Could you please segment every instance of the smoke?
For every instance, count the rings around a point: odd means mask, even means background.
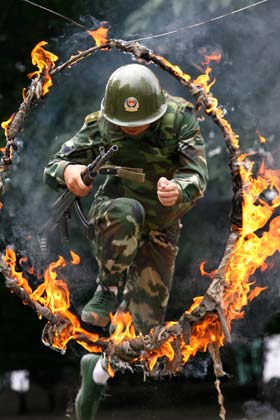
[[[268,403],[259,402],[259,401],[250,400],[245,403],[244,402],[243,408],[246,415],[246,420],[278,420],[279,418],[279,411],[274,408]]]
[[[240,135],[240,142],[243,150],[250,148],[256,142],[256,129],[269,138],[268,146],[264,146],[272,155],[274,168],[279,165],[279,147],[277,143],[279,129],[280,81],[278,76],[279,62],[279,2],[272,0],[267,4],[209,25],[170,36],[143,41],[150,48],[177,64],[193,77],[199,74],[199,67],[202,60],[201,49],[223,52],[221,64],[213,63],[213,74],[217,80],[212,91],[227,111],[227,116],[233,127]],[[58,195],[42,184],[42,173],[50,155],[57,151],[61,143],[72,136],[82,126],[85,115],[99,108],[108,76],[119,66],[131,62],[131,56],[115,51],[97,53],[54,77],[54,85],[49,95],[34,107],[27,118],[24,131],[21,135],[24,149],[19,152],[17,165],[10,173],[11,183],[4,202],[6,224],[2,228],[1,239],[3,244],[14,243],[20,252],[26,253],[41,263],[36,234],[48,217],[50,205]],[[198,279],[198,263],[205,259],[210,262],[209,270],[216,268],[223,251],[230,224],[227,216],[230,210],[231,186],[227,154],[222,135],[210,120],[206,119],[201,125],[209,153],[210,182],[205,196],[184,220],[184,227],[180,244],[183,257],[179,255],[176,275],[179,279],[171,297],[171,306],[185,309],[189,300],[195,295],[203,293],[208,284],[208,279]],[[106,1],[101,12],[96,13],[93,0],[85,2],[74,2],[73,8],[82,23],[91,27],[97,25],[93,15],[112,24],[111,36],[129,39],[164,32],[209,18],[209,14],[219,14],[226,9],[215,9],[214,2],[201,2],[189,1],[186,9],[184,1],[170,2],[146,2],[139,7],[133,1],[111,3]],[[72,225],[70,243],[65,247],[60,243],[57,232],[52,235],[53,254],[64,253],[67,257],[70,247],[83,257],[81,266],[69,279],[70,287],[78,306],[93,287],[96,266],[87,243],[81,240],[79,231]],[[258,282],[269,283],[270,289],[258,298],[247,310],[245,321],[240,322],[240,334],[261,332],[265,324],[263,312],[257,309],[265,307],[265,319],[272,315],[279,301],[278,261],[275,261],[275,269],[268,274],[258,273]],[[60,35],[49,40],[48,48],[64,61],[79,50],[92,46],[92,41],[86,33],[63,24]],[[172,94],[186,97],[191,100],[188,92],[172,77],[154,66],[152,68],[159,77],[164,88]],[[230,8],[242,6],[242,2],[232,2]],[[178,289],[182,300],[180,306],[177,299]]]

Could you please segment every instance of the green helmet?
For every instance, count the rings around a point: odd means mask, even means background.
[[[104,97],[102,101],[101,107],[104,117],[111,122],[117,125],[129,127],[135,127],[151,123],[163,116],[167,108],[167,101],[158,79],[152,71],[145,66],[137,64],[130,64],[118,68],[110,77],[107,83]]]

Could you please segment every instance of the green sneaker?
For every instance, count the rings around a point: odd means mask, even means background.
[[[85,322],[95,326],[105,327],[109,323],[110,317],[109,319],[109,314],[113,311],[117,303],[117,297],[114,293],[106,289],[102,289],[95,292],[92,299],[87,303],[83,309],[81,316],[81,319]]]
[[[94,420],[101,400],[104,396],[107,385],[102,385],[96,384],[93,380],[93,371],[95,367],[97,362],[101,356],[92,354],[87,354],[81,358],[81,371],[82,383],[78,393],[75,401],[75,405],[76,415],[78,420]]]

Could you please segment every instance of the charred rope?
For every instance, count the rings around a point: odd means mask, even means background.
[[[154,63],[177,79],[183,86],[187,87],[194,98],[198,109],[204,109],[207,115],[211,116],[213,120],[222,130],[230,157],[229,162],[233,184],[233,200],[231,217],[232,227],[232,233],[228,242],[225,253],[219,268],[218,273],[206,293],[209,299],[213,301],[214,308],[218,311],[225,335],[229,342],[230,336],[221,308],[221,301],[224,284],[224,273],[226,268],[226,264],[239,236],[239,232],[242,226],[242,183],[239,171],[239,167],[237,160],[239,153],[238,145],[236,143],[236,136],[232,131],[228,123],[225,122],[219,108],[213,106],[213,98],[211,94],[207,94],[201,87],[194,83],[191,77],[182,72],[178,67],[174,68],[166,59],[153,53],[150,49],[138,43],[112,39],[101,45],[93,47],[74,56],[61,65],[52,70],[49,74],[53,75],[78,62],[82,59],[89,56],[98,50],[106,50],[115,48],[121,51],[130,53],[140,60]],[[24,119],[29,108],[25,108],[21,106],[19,111],[14,118],[8,130],[7,142],[12,142],[16,135],[21,129]],[[26,97],[30,97],[29,103],[29,107],[35,95],[33,87],[41,81],[35,79],[33,86],[31,85],[31,93]],[[199,307],[203,307],[204,303],[203,301]]]
[[[173,344],[176,352],[176,339],[182,334],[186,343],[190,339],[192,325],[202,320],[205,316],[210,315],[219,319],[226,339],[230,342],[230,335],[227,323],[221,306],[225,279],[225,273],[228,261],[234,249],[235,244],[239,237],[242,224],[242,183],[237,160],[239,153],[236,137],[228,123],[223,118],[219,108],[213,106],[213,96],[208,94],[187,75],[182,72],[178,67],[173,67],[167,60],[155,54],[146,47],[137,43],[111,39],[102,45],[93,47],[76,55],[50,72],[52,76],[74,64],[98,50],[109,50],[114,48],[134,55],[139,61],[152,62],[175,77],[180,83],[189,89],[197,104],[197,109],[204,109],[207,115],[211,116],[213,120],[222,130],[230,157],[230,166],[233,184],[233,202],[231,219],[232,223],[230,236],[228,240],[225,252],[214,279],[206,292],[203,300],[191,314],[183,314],[178,323],[175,331],[164,325],[153,331],[148,335],[125,341],[119,345],[106,345],[106,352],[111,359],[116,355],[119,360],[127,360],[141,355],[144,350],[158,347],[162,337],[166,340],[170,337],[174,338]],[[21,129],[25,117],[32,102],[36,97],[36,87],[41,83],[39,79],[34,79],[28,91],[26,98],[12,122],[8,130],[7,142],[13,143],[16,136]],[[79,341],[82,345],[83,340],[88,341],[87,337],[80,337]]]

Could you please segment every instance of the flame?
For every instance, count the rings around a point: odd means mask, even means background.
[[[222,55],[220,51],[214,51],[210,54],[208,54],[207,55],[205,47],[200,50],[200,52],[203,56],[204,57],[204,61],[201,62],[202,66],[207,66],[213,61],[215,61],[217,63],[219,63],[221,61]]]
[[[248,296],[248,301],[251,301],[257,297],[261,293],[268,288],[266,287],[255,287],[255,288],[251,290]]]
[[[111,322],[112,327],[115,329],[113,333],[110,338],[115,344],[118,344],[125,340],[130,339],[132,339],[136,337],[135,329],[133,323],[132,318],[129,312],[119,311],[117,311],[115,315],[112,317]]]
[[[224,110],[219,107],[218,100],[211,94],[209,94],[211,88],[215,82],[215,80],[211,81],[210,76],[212,69],[208,66],[205,71],[205,74],[200,75],[196,80],[192,81],[191,76],[183,71],[178,65],[173,65],[166,59],[163,56],[157,55],[154,57],[160,62],[161,62],[165,69],[173,74],[178,77],[182,84],[189,85],[190,83],[193,90],[196,85],[205,92],[208,96],[209,107],[204,110],[208,113],[212,113],[219,124],[223,129],[225,136],[227,137],[234,148],[239,149],[239,137],[233,130],[230,124],[224,117]],[[208,54],[203,62],[208,63],[212,57],[212,60],[217,61],[221,59],[220,55],[218,56],[216,52],[214,55]]]
[[[8,138],[9,130],[10,125],[14,118],[16,113],[13,113],[7,121],[3,121],[1,124],[1,126],[4,130],[6,138],[7,136]]]
[[[162,56],[157,55],[158,60],[163,63],[166,68],[171,70],[174,74],[182,80],[187,82],[191,81],[191,77],[188,73],[184,73],[181,68],[177,65],[174,65],[172,64],[166,59]]]
[[[212,86],[215,84],[216,80],[215,77],[212,81],[210,76],[212,69],[209,65],[211,61],[220,62],[222,56],[220,52],[214,52],[210,54],[206,54],[206,50],[202,49],[200,52],[204,57],[204,61],[202,62],[202,66],[207,66],[203,74],[199,75],[194,81],[194,83],[201,87],[203,91],[207,94],[209,94]],[[210,94],[208,98],[210,105],[205,111],[208,113],[212,113],[215,114],[215,117],[220,123],[224,128],[225,133],[229,138],[232,145],[237,149],[239,148],[239,137],[233,130],[231,126],[228,121],[224,117],[224,110],[221,108],[219,108],[219,104],[217,99]]]
[[[16,254],[14,250],[12,248],[8,247],[5,251],[4,262],[10,267],[11,275],[12,277],[17,279],[17,284],[23,288],[29,295],[32,293],[32,290],[28,283],[28,282],[24,277],[22,272],[17,272],[16,269]]]
[[[239,137],[233,130],[230,124],[224,117],[224,111],[220,108],[218,108],[218,102],[216,98],[212,98],[215,99],[215,105],[213,99],[213,102],[214,108],[213,108],[206,110],[209,114],[211,112],[216,114],[216,118],[222,125],[229,138],[231,143],[235,149],[239,149]]]
[[[232,321],[243,317],[246,305],[268,288],[255,286],[255,281],[249,281],[251,277],[258,269],[263,270],[270,266],[266,262],[267,258],[273,255],[276,251],[280,251],[280,216],[272,218],[274,210],[280,205],[280,171],[266,168],[263,162],[256,177],[252,175],[254,163],[247,160],[247,156],[243,153],[238,160],[242,182],[244,186],[243,195],[243,225],[233,253],[230,258],[226,272],[225,281],[226,285],[223,298],[223,306],[228,326],[231,327]],[[224,343],[224,336],[218,316],[211,314],[193,326],[189,344],[185,344],[181,337],[181,351],[183,358],[182,363],[185,363],[198,352],[205,352],[211,343],[221,347]],[[171,359],[172,347],[169,339],[167,344],[155,350],[148,359],[150,369],[154,367],[158,358],[164,356]],[[184,313],[189,314],[197,308],[203,299],[203,295],[194,298],[191,307]],[[268,191],[273,191],[273,199],[269,202],[261,195]],[[204,261],[201,265],[202,274],[209,275],[212,279],[216,271],[210,273],[204,271]],[[260,230],[266,228],[263,234]]]
[[[172,337],[166,341],[158,348],[156,350],[150,351],[147,358],[148,364],[149,369],[152,371],[158,359],[159,358],[164,356],[165,357],[171,362],[174,358],[175,353],[170,341],[171,341],[175,340]]]
[[[273,213],[280,204],[280,171],[267,168],[262,164],[256,177],[252,175],[254,163],[249,161],[247,154],[239,155],[238,162],[243,187],[242,228],[228,263],[225,278],[226,285],[222,302],[227,322],[230,328],[233,321],[243,317],[246,305],[264,291],[267,287],[258,287],[250,279],[258,269],[264,270],[268,266],[266,260],[276,252],[280,250],[280,217],[273,217]],[[90,351],[102,351],[96,343],[99,338],[98,334],[88,332],[81,327],[79,318],[70,311],[70,295],[65,281],[58,277],[58,271],[67,264],[61,256],[56,262],[52,262],[44,273],[44,281],[33,291],[22,273],[16,270],[16,253],[10,248],[6,248],[5,260],[11,270],[11,275],[16,278],[19,285],[24,288],[32,299],[50,309],[52,313],[57,314],[68,321],[67,327],[61,330],[54,338],[53,346],[63,350],[69,341],[73,339]],[[199,351],[205,352],[210,343],[220,346],[224,345],[224,336],[218,316],[212,313],[206,316],[203,320],[193,325],[189,344],[186,344],[181,337],[181,351],[184,364]],[[137,337],[130,313],[119,311],[111,320],[116,329],[109,339],[116,344]],[[232,146],[239,149],[239,139],[228,122],[224,117],[224,112],[219,106],[217,99],[209,95],[211,105],[206,111],[215,113],[215,117],[221,124]],[[172,344],[174,338],[170,337],[166,342],[146,355],[149,367],[152,371],[159,357],[165,357],[171,362],[174,357],[174,350]],[[203,91],[208,94],[215,81],[210,78],[212,70],[208,63],[221,59],[216,55],[206,55],[205,60],[202,64],[207,66],[204,74],[199,76],[193,83],[200,86]],[[163,57],[157,56],[167,69],[172,70],[182,81],[191,82],[191,77],[182,71],[179,66],[173,65]],[[107,42],[107,37],[108,28],[102,26],[95,31],[88,32],[95,39],[97,46]],[[193,303],[185,313],[190,314],[198,307],[204,297],[200,296],[193,298]],[[38,76],[42,71],[46,75],[51,67],[43,67],[29,77]],[[80,259],[75,253],[71,252],[71,264],[79,264]],[[206,273],[203,262],[201,268],[201,273],[213,278],[217,272]],[[265,199],[267,191],[272,193],[269,200]],[[81,338],[82,334],[88,338],[87,344]],[[259,134],[261,143],[264,137]],[[39,51],[43,50],[39,43]],[[112,377],[114,373],[111,367]]]
[[[194,81],[194,83],[198,85],[203,89],[205,93],[209,93],[212,86],[215,84],[216,80],[215,77],[211,82],[211,78],[210,75],[212,71],[212,67],[209,65],[212,61],[219,62],[220,62],[222,55],[220,52],[215,51],[210,54],[207,54],[205,48],[204,48],[199,51],[203,55],[204,59],[201,64],[203,67],[203,69],[206,65],[205,71],[204,69],[204,74],[199,75]],[[212,107],[217,106],[217,104],[215,100],[215,106],[213,103]]]
[[[107,43],[108,42],[107,35],[110,28],[110,27],[108,24],[108,22],[101,22],[99,28],[95,30],[89,30],[87,31],[89,35],[93,38],[96,44],[96,46],[99,46]]]
[[[253,176],[253,162],[248,161],[248,156],[244,154],[239,156],[238,160],[243,187],[243,224],[233,252],[229,260],[225,277],[226,286],[224,291],[223,304],[226,319],[230,328],[232,321],[244,317],[244,307],[266,289],[266,287],[256,287],[254,281],[249,281],[257,269],[265,269],[267,266],[266,259],[280,249],[280,216],[272,218],[274,210],[280,205],[280,170],[267,169],[263,163],[259,169],[257,176]],[[33,291],[21,272],[16,272],[16,253],[10,248],[6,248],[5,262],[10,266],[12,276],[17,278],[18,284],[26,290],[33,300],[51,309],[54,314],[59,314],[70,322],[67,327],[63,329],[54,338],[53,346],[61,349],[65,348],[69,340],[73,339],[90,351],[101,351],[96,342],[99,336],[82,329],[78,317],[72,314],[70,310],[70,297],[66,282],[58,277],[58,270],[67,264],[61,256],[56,262],[52,262],[44,274],[44,282]],[[181,343],[182,363],[185,363],[199,351],[205,352],[210,343],[220,346],[224,345],[224,336],[218,316],[213,313],[192,326],[190,341],[187,345],[181,336]],[[103,340],[110,340],[116,345],[126,340],[133,339],[136,335],[131,316],[128,312],[118,311],[112,319],[115,330],[111,337]],[[172,344],[174,337],[170,336],[161,346],[145,355],[149,367],[152,371],[159,358],[165,357],[171,362],[174,357],[174,350]],[[204,297],[200,296],[194,298],[192,305],[185,313],[189,314],[200,304]],[[79,263],[79,257],[71,251],[72,264]],[[264,196],[267,191],[274,192],[268,202]],[[82,334],[88,338],[87,344],[80,338]],[[204,262],[201,267],[204,273]],[[111,368],[111,375],[115,374]],[[265,232],[261,231],[265,226]],[[167,326],[175,324],[171,322]]]
[[[110,363],[110,360],[107,365],[107,371],[110,377],[113,378],[115,376],[115,372],[112,367]]]
[[[43,74],[42,96],[49,92],[49,89],[53,84],[50,74],[50,72],[55,66],[55,62],[59,59],[56,55],[44,49],[43,46],[49,44],[45,41],[41,41],[34,47],[31,53],[32,60],[32,64],[38,66],[38,70],[28,74],[29,78],[37,77],[41,77]]]
[[[224,338],[220,323],[217,317],[213,316],[206,316],[202,321],[193,326],[192,330],[192,334],[190,338],[190,342],[187,346],[182,340],[181,350],[183,357],[183,363],[186,363],[189,359],[191,357],[195,356],[198,351],[202,352],[206,351],[209,343],[217,344],[221,347],[224,343]]]
[[[259,130],[256,130],[256,134],[258,135],[259,141],[259,142],[263,144],[266,143],[266,138],[263,136],[261,134]]]
[[[280,216],[274,218],[270,221],[273,215],[274,209],[280,205],[280,171],[266,168],[262,163],[256,179],[252,174],[254,164],[246,159],[246,155],[239,156],[240,172],[244,186],[243,191],[243,223],[240,237],[236,244],[234,252],[230,260],[226,275],[226,282],[227,286],[223,304],[226,312],[226,317],[230,326],[231,320],[240,318],[244,316],[243,308],[247,305],[248,301],[259,295],[265,288],[256,288],[250,291],[252,284],[248,283],[249,277],[253,275],[259,267],[261,270],[266,268],[266,259],[271,256],[277,251],[280,251],[280,243],[279,239],[280,227]],[[261,197],[263,193],[268,191],[273,192],[274,199],[270,203]],[[262,233],[261,230],[265,226],[267,230]]]
[[[70,254],[72,259],[71,260],[71,264],[74,265],[79,265],[80,263],[80,259],[79,255],[74,252],[75,251],[70,250]]]
[[[26,278],[24,277],[23,272],[17,271],[16,267],[17,259],[15,251],[9,246],[5,251],[4,261],[10,268],[11,277],[16,279],[18,285],[22,287],[32,300],[50,309],[51,313],[60,315],[62,320],[66,320],[65,326],[59,330],[59,334],[54,335],[52,345],[54,347],[61,350],[66,348],[68,342],[72,339],[76,340],[80,344],[89,351],[94,352],[100,352],[102,348],[94,343],[100,338],[98,334],[89,332],[81,327],[79,318],[70,311],[70,294],[65,280],[58,278],[58,270],[66,266],[66,262],[63,257],[59,257],[57,261],[50,263],[44,274],[43,282],[33,291]],[[72,264],[77,264],[80,258],[71,250]],[[81,335],[88,337],[87,344],[80,339]],[[23,263],[25,259],[20,261]]]
[[[211,78],[210,75],[212,71],[212,68],[208,66],[206,69],[204,74],[198,76],[194,81],[195,84],[199,86],[207,93],[209,93],[212,86],[215,84],[216,80],[215,77],[211,82]]]
[[[195,308],[197,308],[202,301],[203,300],[203,296],[198,296],[193,298],[193,302],[189,309],[185,311],[186,314],[190,314]]]
[[[214,279],[215,275],[216,275],[218,270],[214,270],[211,272],[207,272],[205,269],[205,267],[206,261],[202,261],[200,264],[199,269],[200,267],[200,272],[202,276],[207,276],[211,279]]]

